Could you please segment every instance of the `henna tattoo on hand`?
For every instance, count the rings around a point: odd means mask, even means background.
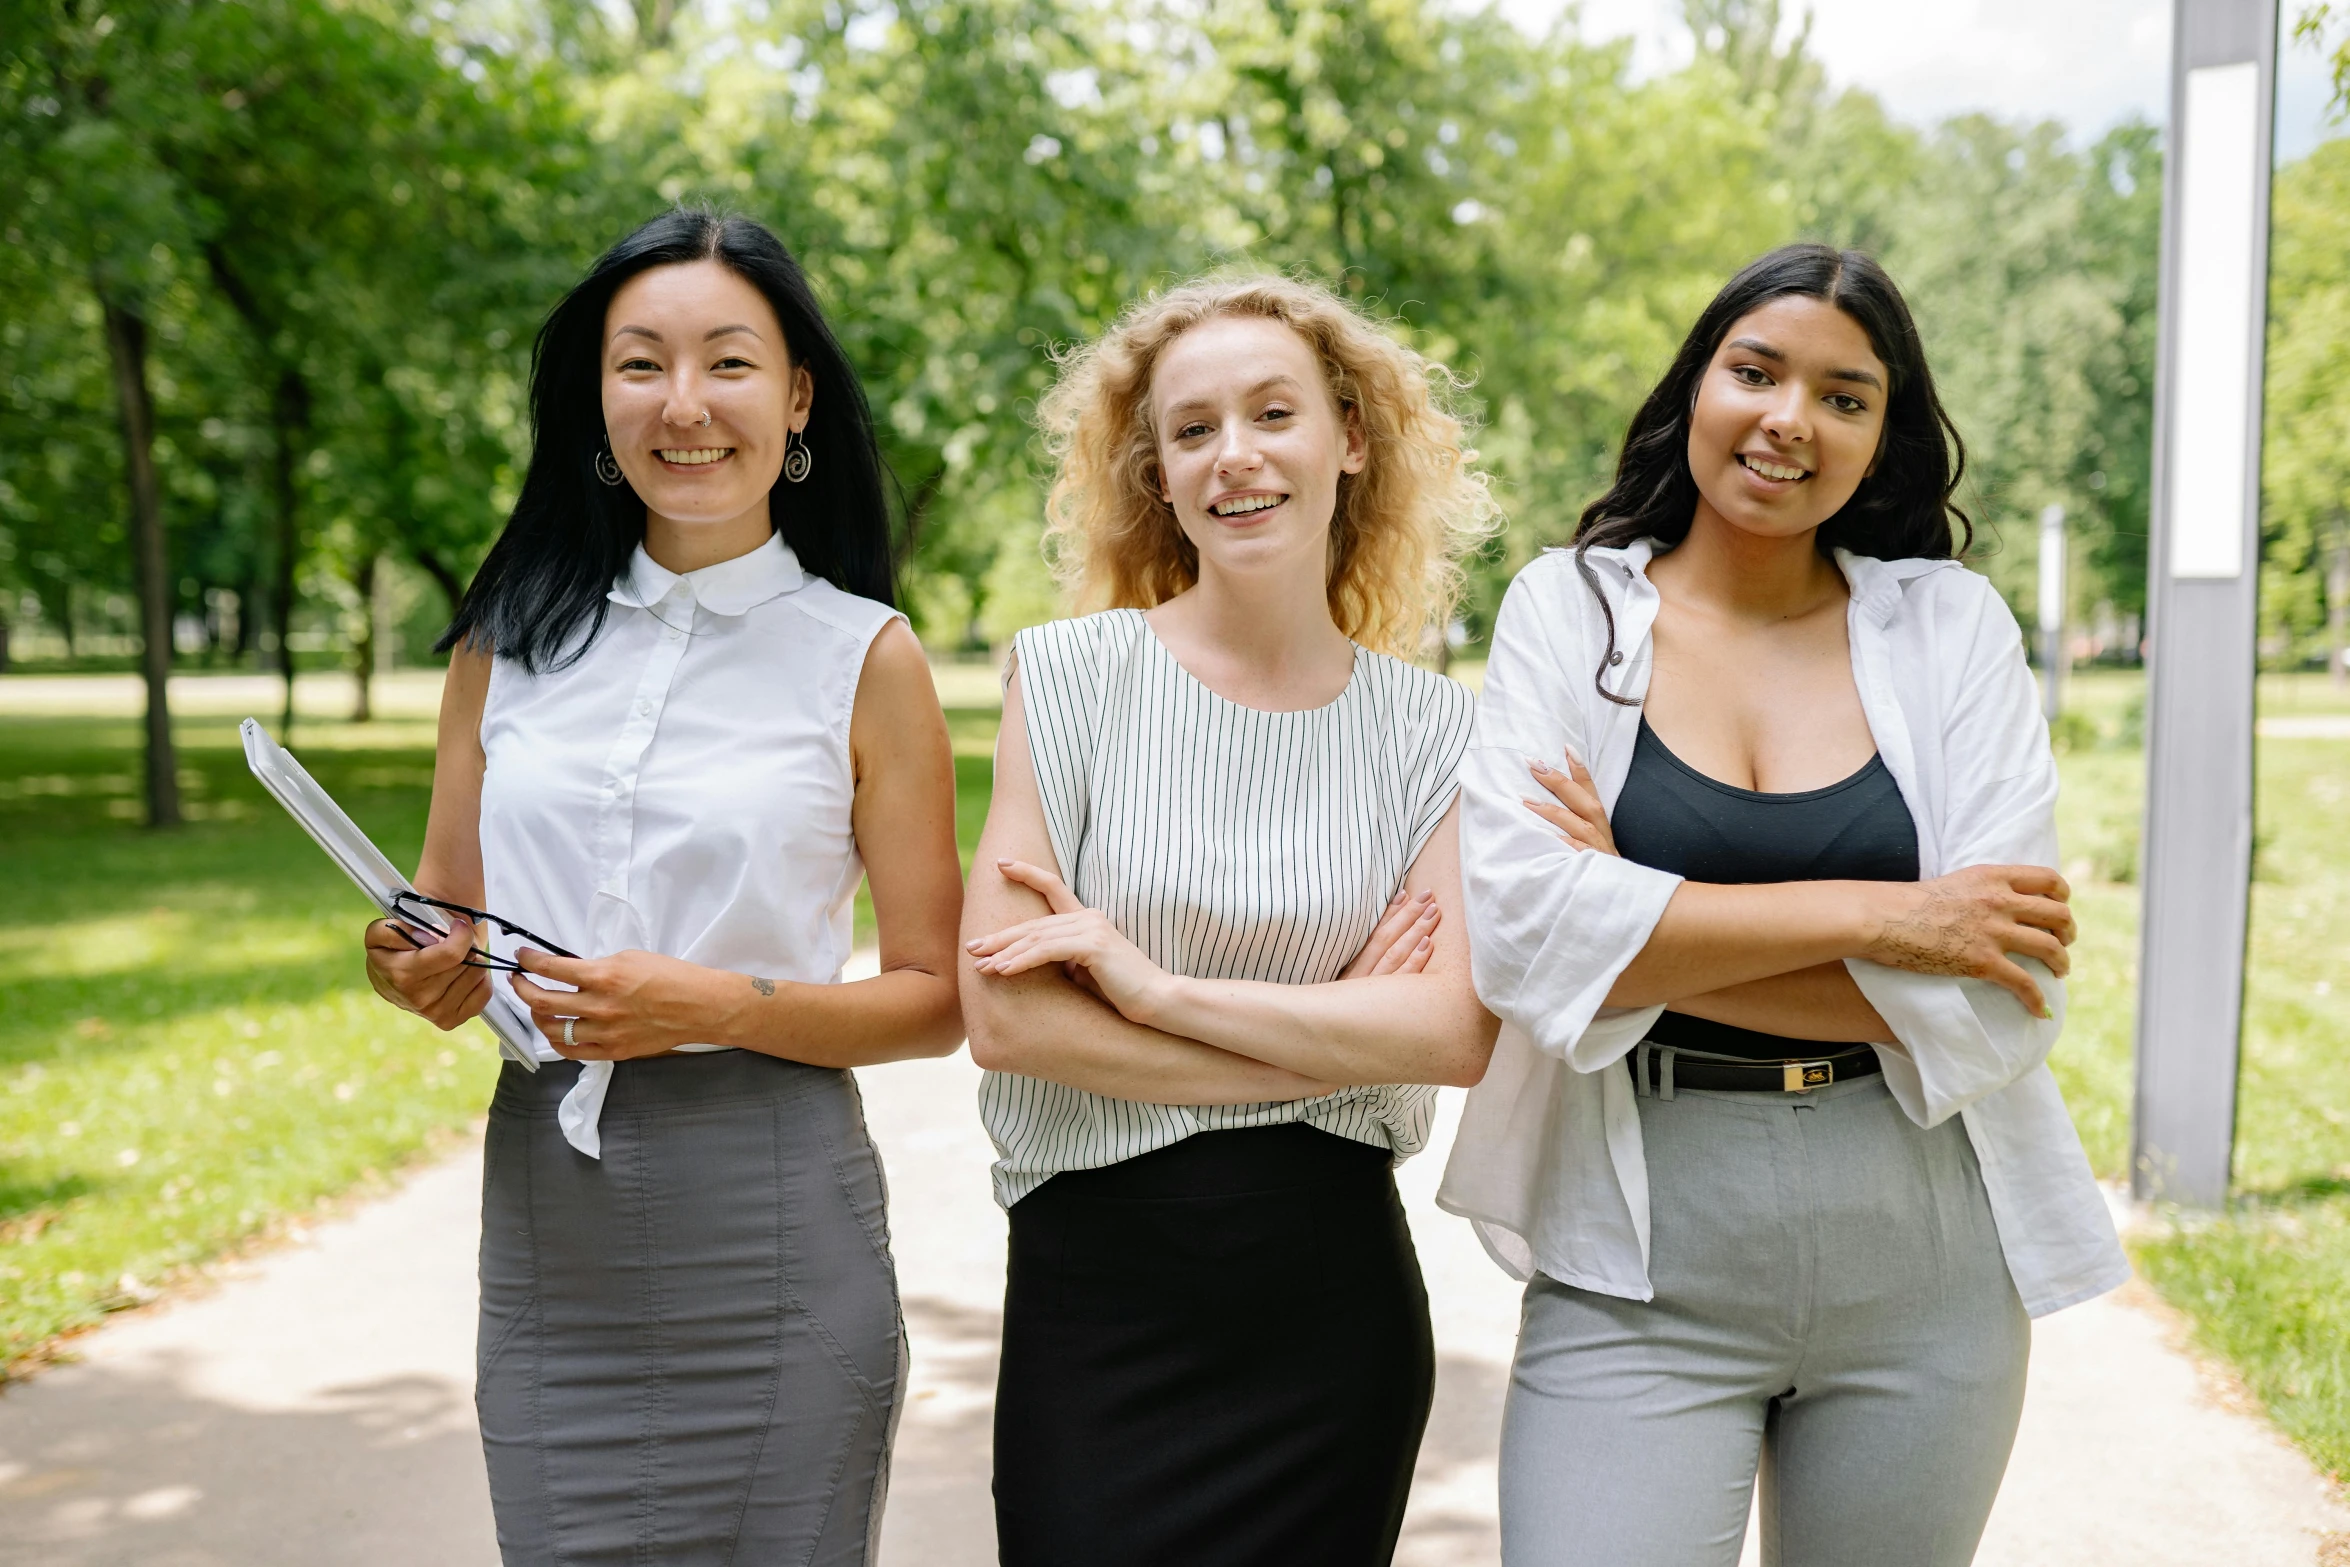
[[[752,977],[750,981],[753,988],[762,996],[771,997],[775,994],[775,983],[770,979],[759,977]]]

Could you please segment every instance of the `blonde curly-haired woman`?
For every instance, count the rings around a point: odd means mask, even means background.
[[[1472,711],[1467,691],[1404,660],[1456,589],[1456,557],[1491,526],[1492,504],[1443,400],[1451,378],[1325,289],[1287,278],[1206,278],[1151,297],[1068,361],[1040,416],[1055,461],[1048,540],[1073,598],[1099,612],[1030,629],[1014,641],[992,808],[967,896],[962,995],[1012,1241],[996,1419],[995,1497],[1005,1567],[1386,1563],[1392,1555],[1433,1387],[1428,1305],[1390,1169],[1424,1145],[1437,1084],[1478,1081],[1498,1026],[1475,998],[1461,926],[1454,793]]]

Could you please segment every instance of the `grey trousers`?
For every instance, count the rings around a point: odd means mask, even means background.
[[[1735,1567],[1759,1477],[1763,1562],[1773,1567],[1960,1567],[1971,1561],[2003,1473],[2021,1412],[2030,1328],[2007,1269],[1972,1149],[1956,1118],[1928,1132],[1914,1125],[1875,1075],[1802,1094],[1688,1092],[1638,1099],[1652,1195],[1651,1302],[1582,1291],[1538,1274],[1527,1290],[1501,1445],[1501,1528],[1506,1567]]]
[[[849,1074],[735,1051],[622,1062],[600,1117],[603,1159],[588,1159],[563,1141],[554,1114],[578,1067],[504,1068],[491,1109],[486,1152],[477,1401],[502,1559],[511,1567],[863,1567],[874,1559],[905,1348],[885,1222],[882,1176]]]

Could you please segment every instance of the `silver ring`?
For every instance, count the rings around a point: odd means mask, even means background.
[[[700,422],[702,426],[707,427],[712,423],[712,417],[709,411],[706,410]]]
[[[575,1048],[577,1043],[574,1033],[575,1026],[577,1019],[573,1017],[566,1017],[563,1021],[562,1037],[564,1045],[568,1048]]]

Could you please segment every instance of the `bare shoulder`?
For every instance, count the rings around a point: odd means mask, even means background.
[[[456,744],[478,753],[481,747],[480,732],[495,662],[492,651],[469,640],[461,643],[452,651],[442,687],[439,721],[440,740],[444,749]]]
[[[935,690],[926,653],[905,620],[893,617],[875,634],[867,648],[859,684],[858,701],[861,708],[869,697],[886,701],[916,700],[936,706]]]
[[[945,724],[926,654],[905,620],[893,616],[872,638],[867,647],[854,698],[850,724],[850,749],[860,760],[887,755],[906,757],[932,752],[944,755],[946,744]]]
[[[460,643],[452,650],[443,687],[443,705],[468,703],[478,709],[486,695],[494,663],[494,655],[486,648],[469,640]]]

